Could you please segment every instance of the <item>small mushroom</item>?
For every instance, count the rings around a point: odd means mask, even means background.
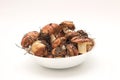
[[[54,23],[51,23],[45,26],[41,29],[41,33],[48,34],[50,35],[51,41],[52,42],[56,39],[55,34],[60,33],[58,32],[62,29],[61,28],[59,25]]]
[[[41,30],[38,37],[38,40],[44,40],[49,43],[50,43],[50,35],[47,33],[42,33],[42,30]]]
[[[23,48],[27,48],[31,45],[32,45],[33,42],[37,40],[39,33],[36,31],[30,31],[32,32],[28,32],[27,35],[26,33],[22,39],[21,44]]]
[[[64,45],[66,41],[66,38],[64,37],[60,37],[56,39],[52,42],[52,48],[55,48],[59,46],[63,46],[63,48],[64,48],[63,44]]]
[[[65,37],[68,39],[70,39],[76,36],[79,36],[79,33],[74,31],[70,32],[69,32],[65,34]]]
[[[79,52],[77,48],[72,44],[68,44],[66,47],[67,49],[67,53],[69,56],[73,56],[78,55]]]
[[[79,30],[76,32],[80,34],[78,35],[82,38],[88,38],[88,34],[84,31],[83,30]]]
[[[87,50],[87,46],[91,45],[93,45],[94,42],[93,39],[87,38],[81,38],[78,36],[74,37],[71,39],[71,42],[77,43],[78,45],[78,49],[79,53],[85,53],[89,50]],[[92,48],[94,46],[90,47]]]
[[[40,56],[46,56],[47,54],[46,44],[45,46],[41,41],[38,40],[36,41],[32,44],[31,51],[33,55]]]
[[[75,28],[75,27],[72,21],[65,21],[59,24],[62,28],[64,33],[72,32]]]
[[[62,29],[58,34],[55,35],[56,38],[63,37],[65,36],[65,34]]]
[[[51,44],[50,44],[45,40],[40,40],[45,46],[46,44],[46,48],[48,52],[51,52],[52,48]]]
[[[66,50],[61,49],[61,47],[57,47],[52,50],[52,55],[55,57],[65,57],[66,53]]]

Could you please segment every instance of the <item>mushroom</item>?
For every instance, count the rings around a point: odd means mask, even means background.
[[[79,52],[78,51],[76,47],[72,44],[68,44],[66,47],[67,49],[67,53],[69,56],[73,56],[78,55]]]
[[[64,33],[72,32],[75,28],[75,27],[72,21],[65,21],[59,24],[62,28]]]
[[[60,37],[58,38],[52,42],[52,48],[55,48],[59,46],[62,46],[62,49],[66,49],[65,48],[64,44],[66,43],[66,38],[64,37]]]
[[[45,40],[40,40],[45,46],[46,44],[46,48],[48,52],[51,52],[52,48],[51,44],[49,43]]]
[[[38,40],[36,41],[32,44],[31,51],[33,55],[40,56],[46,56],[47,54],[46,44],[45,46],[41,41]]]
[[[57,47],[52,50],[52,55],[55,57],[65,57],[66,53],[66,50],[64,50],[60,47]]]
[[[55,34],[60,33],[58,32],[62,29],[61,28],[58,24],[52,23],[49,24],[45,26],[41,29],[41,33],[45,34],[49,34],[51,39],[51,43],[52,42],[56,39]]]
[[[21,42],[22,48],[26,50],[28,54],[29,53],[35,55],[35,56],[44,57],[52,58],[61,57],[74,56],[79,55],[85,53],[89,51],[93,48],[94,44],[94,40],[93,39],[88,37],[88,35],[85,31],[81,30],[75,31],[74,32],[75,26],[72,21],[64,21],[59,24],[59,25],[55,23],[51,23],[44,26],[40,31],[41,32],[33,31],[29,32],[25,35],[23,37]]]
[[[87,45],[87,51],[93,50],[92,49],[95,43],[93,39],[91,39],[91,44]]]
[[[80,34],[78,35],[83,38],[88,38],[88,34],[84,31],[83,30],[79,30],[76,32]]]
[[[62,29],[58,34],[55,35],[56,38],[63,37],[65,36],[65,34]]]
[[[29,48],[30,44],[31,46],[33,42],[37,40],[39,33],[36,31],[33,31],[26,33],[22,39],[21,44],[23,48]]]
[[[78,45],[78,49],[79,53],[85,53],[89,50],[87,50],[87,46],[91,45],[93,45],[94,42],[93,39],[87,38],[81,38],[78,36],[74,37],[71,39],[71,42],[77,43]],[[94,46],[90,47],[92,48]]]
[[[38,37],[38,40],[44,40],[49,43],[50,43],[50,35],[47,33],[42,33],[42,30],[41,30]]]
[[[65,37],[68,39],[70,39],[76,36],[79,36],[79,33],[74,31],[73,32],[69,32],[65,34]]]

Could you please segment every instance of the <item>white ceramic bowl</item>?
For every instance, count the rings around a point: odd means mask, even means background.
[[[85,61],[88,56],[89,58],[90,53],[91,55],[91,50],[90,52],[85,53],[81,55],[71,57],[61,58],[48,58],[40,57],[29,54],[28,54],[33,60],[39,64],[44,67],[56,69],[61,69],[73,67],[78,65]],[[23,35],[21,34],[18,39],[17,41],[19,41],[16,43],[19,43]],[[17,45],[20,46],[22,45]]]
[[[50,58],[38,57],[33,55],[29,55],[31,56],[31,59],[32,57],[34,61],[35,59],[35,63],[36,62],[42,66],[44,67],[56,69],[61,69],[68,68],[76,66],[80,64],[84,61],[85,61],[85,59],[92,53],[89,52],[81,55],[71,57],[61,58]]]

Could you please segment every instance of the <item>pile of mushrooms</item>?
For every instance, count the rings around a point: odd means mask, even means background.
[[[52,58],[63,57],[67,57],[80,55],[85,53],[89,51],[93,48],[94,44],[94,40],[93,39],[88,37],[88,34],[84,31],[83,30],[73,31],[75,30],[75,26],[72,21],[65,21],[59,24],[53,23],[51,23],[45,26],[41,29],[40,28],[40,32],[34,31],[29,32],[24,35],[21,41],[21,44],[22,48],[26,50],[27,52],[36,56],[43,57]]]

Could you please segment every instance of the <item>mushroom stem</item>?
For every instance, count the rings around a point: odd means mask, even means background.
[[[85,43],[78,43],[78,49],[79,53],[86,53],[87,52],[86,47],[87,43],[86,45],[86,41]]]
[[[62,47],[62,50],[65,50],[66,48],[64,44]]]
[[[78,43],[78,49],[79,53],[86,53],[87,51],[87,45],[93,44],[90,42],[84,42],[82,43]]]
[[[51,43],[52,42],[57,38],[52,34],[50,35],[51,39]]]
[[[66,33],[71,32],[73,31],[67,28],[69,27],[65,27],[64,29],[63,27],[63,32]]]

